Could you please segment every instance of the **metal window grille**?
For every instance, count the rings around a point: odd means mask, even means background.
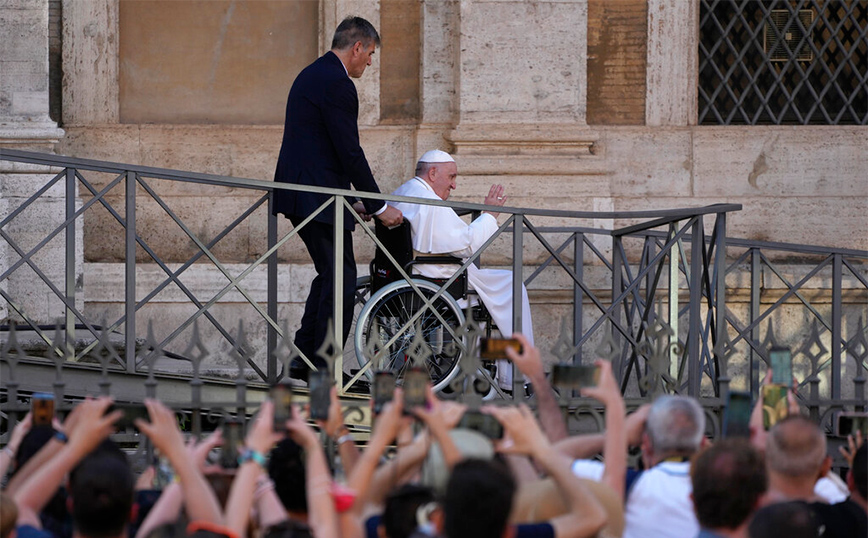
[[[701,0],[700,9],[698,120],[700,124],[728,125],[787,124],[816,125],[868,125],[868,0]]]
[[[802,10],[798,11],[799,25],[788,25],[790,14],[787,10],[772,10],[770,21],[766,23],[764,33],[764,50],[769,56],[771,61],[788,61],[790,57],[790,51],[794,51],[793,56],[799,61],[812,61],[814,57],[811,49],[803,46],[799,49],[794,49],[804,42],[804,34],[800,28],[811,28],[813,20],[814,10]]]

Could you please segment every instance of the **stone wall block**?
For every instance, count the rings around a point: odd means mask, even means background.
[[[459,46],[460,10],[459,2],[455,0],[423,0],[422,23],[422,78],[421,93],[422,119],[424,123],[455,123],[458,118],[457,94],[459,86]]]
[[[460,88],[461,121],[472,123],[584,122],[586,98],[587,3],[583,1],[571,2],[478,2],[464,1],[461,5],[461,79]]]
[[[118,2],[114,0],[94,0],[90,1],[64,0],[62,8],[63,18],[63,48],[62,59],[64,75],[63,96],[64,124],[75,125],[117,123],[119,118],[118,83]]]
[[[715,127],[695,130],[692,150],[695,164],[695,187],[697,196],[740,196],[754,198],[793,196],[809,197],[850,196],[859,199],[868,198],[868,175],[863,160],[853,159],[853,155],[868,155],[868,131],[863,127]]]

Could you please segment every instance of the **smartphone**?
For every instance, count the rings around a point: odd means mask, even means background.
[[[769,351],[770,365],[772,369],[772,383],[787,386],[791,386],[793,377],[792,370],[792,356],[790,348],[780,347],[772,347]]]
[[[493,338],[482,338],[480,341],[480,358],[487,359],[503,359],[507,358],[506,349],[510,347],[520,353],[523,351],[520,343],[517,339]]]
[[[836,436],[845,437],[849,435],[855,435],[857,431],[861,431],[863,438],[868,436],[868,413],[862,412],[842,412],[837,415],[836,424]]]
[[[405,414],[411,414],[410,410],[417,407],[423,407],[427,404],[426,389],[429,379],[427,372],[421,368],[411,368],[406,373],[404,378],[403,389],[404,393],[403,408]]]
[[[174,481],[174,471],[166,458],[155,458],[155,470],[154,487],[160,490],[164,489]]]
[[[396,382],[395,376],[390,371],[377,371],[374,375],[374,383],[372,393],[372,411],[375,415],[381,413],[385,404],[389,402],[393,399]]]
[[[225,469],[233,469],[238,467],[239,447],[242,443],[242,421],[232,418],[228,418],[223,421],[222,432],[223,442],[221,456],[221,466]]]
[[[139,404],[119,405],[113,404],[107,410],[105,414],[109,414],[113,412],[117,409],[120,409],[123,413],[120,419],[114,425],[119,432],[130,428],[135,428],[135,419],[143,419],[147,421],[150,419],[146,406]]]
[[[737,391],[730,391],[728,394],[727,402],[723,417],[723,422],[722,433],[723,437],[750,437],[749,423],[752,410],[752,397],[749,392]]]
[[[555,364],[552,370],[552,384],[559,389],[580,389],[584,387],[592,387],[598,385],[600,374],[599,366],[589,365]]]
[[[775,384],[762,386],[763,418],[764,428],[767,430],[788,415],[787,386]]]
[[[47,393],[33,393],[31,397],[31,418],[33,426],[44,425],[51,426],[55,413],[55,403],[53,394]]]
[[[310,418],[313,420],[327,420],[331,401],[330,397],[331,383],[331,379],[328,370],[324,369],[310,372],[308,382],[310,393]]]
[[[467,410],[462,417],[457,427],[464,428],[476,431],[493,440],[497,440],[503,438],[503,425],[494,417],[476,410]]]
[[[270,398],[274,405],[273,423],[272,427],[275,432],[282,432],[286,431],[286,422],[291,419],[292,389],[288,383],[279,383],[272,386],[270,390]]]

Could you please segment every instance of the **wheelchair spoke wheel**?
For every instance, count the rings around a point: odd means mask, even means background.
[[[381,346],[393,340],[384,353],[378,364],[374,364],[367,374],[372,377],[374,371],[381,370],[389,371],[396,375],[400,384],[404,373],[410,366],[411,347],[419,332],[424,346],[430,354],[424,363],[435,391],[444,388],[458,371],[458,363],[464,343],[455,340],[463,337],[456,332],[464,320],[463,312],[453,298],[447,294],[442,295],[423,311],[419,318],[408,327],[401,331],[414,314],[422,309],[424,301],[405,281],[399,281],[382,288],[366,304],[357,321],[355,336],[355,349],[360,364],[368,364],[363,352],[372,338]],[[434,295],[439,289],[427,281],[415,280],[426,299]]]

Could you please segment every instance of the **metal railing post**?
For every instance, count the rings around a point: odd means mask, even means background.
[[[67,224],[65,232],[65,294],[69,304],[75,305],[76,268],[75,229],[75,220]],[[76,210],[75,204],[76,200],[75,168],[66,168],[65,197],[65,219],[68,220],[72,218]],[[64,309],[66,332],[65,345],[71,349],[74,356],[75,334],[75,324],[76,318],[71,308],[67,305]]]
[[[757,318],[761,315],[760,308],[761,280],[761,259],[759,249],[754,248],[750,250],[750,261],[751,265],[750,272],[750,294],[749,321],[752,326],[750,333],[751,342],[759,342],[760,327],[754,324]],[[750,367],[749,380],[750,390],[751,394],[755,396],[759,394],[759,366],[758,354],[753,346],[749,346]]]
[[[513,279],[512,284],[513,306],[513,332],[518,333],[522,332],[522,307],[521,303],[523,296],[522,290],[523,282],[523,246],[524,214],[516,214],[513,223]],[[508,367],[513,370],[513,395],[523,394],[523,383],[520,376],[515,375],[517,370],[511,360]],[[507,337],[511,337],[511,335],[503,335]]]
[[[669,293],[668,302],[668,323],[674,333],[670,338],[668,350],[669,356],[669,374],[674,379],[678,379],[679,375],[679,358],[676,344],[679,340],[679,312],[680,308],[679,287],[679,265],[680,261],[679,242],[674,242],[669,249],[669,267],[668,276],[669,282],[668,289]],[[678,226],[678,222],[674,222],[670,224],[669,233],[669,239],[672,239],[676,234]]]
[[[701,377],[701,352],[702,321],[700,315],[702,295],[702,281],[703,271],[707,271],[709,267],[703,267],[702,249],[705,247],[702,217],[696,217],[692,226],[691,249],[691,269],[690,280],[688,346],[687,354],[688,374],[688,395],[698,397],[699,393]]]
[[[612,301],[610,327],[613,356],[617,362],[613,365],[613,371],[617,373],[617,379],[623,379],[624,374],[623,370],[622,351],[620,347],[621,337],[619,331],[616,330],[616,325],[620,320],[620,313],[621,309],[620,304],[617,304],[613,301],[620,295],[623,288],[622,283],[622,236],[612,236]]]
[[[842,329],[842,256],[836,253],[833,258],[832,301],[831,358],[831,399],[840,399],[841,395],[841,385]]]
[[[584,292],[577,282],[573,282],[573,287],[573,346],[576,351],[573,358],[573,364],[582,364],[582,346],[577,346],[583,331],[583,310]],[[584,281],[584,276],[583,272],[584,266],[584,234],[580,233],[573,234],[574,258],[574,271],[579,281]]]
[[[335,348],[333,352],[336,357],[333,374],[339,394],[343,394],[342,374],[343,370],[343,321],[344,309],[343,298],[344,288],[343,284],[344,276],[343,260],[344,256],[344,214],[343,197],[335,196],[334,201],[334,250],[334,282],[333,309],[334,315],[333,320]]]
[[[126,371],[130,373],[135,372],[135,355],[136,333],[135,329],[136,297],[136,173],[132,171],[127,171],[125,183],[125,323],[124,330]]]
[[[714,330],[714,347],[722,346],[726,339],[726,231],[726,213],[718,213],[715,222],[715,239],[714,250],[715,254],[714,265],[714,280],[713,284],[715,297],[714,306],[715,323]],[[726,360],[721,357],[720,368],[723,376],[728,376]],[[724,356],[727,350],[722,350]],[[721,393],[721,397],[726,396]]]
[[[269,257],[267,263],[267,314],[271,319],[276,321],[278,308],[277,301],[277,281],[278,259],[276,250]],[[267,324],[266,361],[266,380],[270,385],[277,382],[277,364],[278,358],[274,354],[277,347],[277,332],[271,324]],[[277,243],[277,216],[273,214],[274,193],[272,190],[268,200],[267,229],[267,247],[270,251]],[[288,371],[283,373],[288,376]]]

